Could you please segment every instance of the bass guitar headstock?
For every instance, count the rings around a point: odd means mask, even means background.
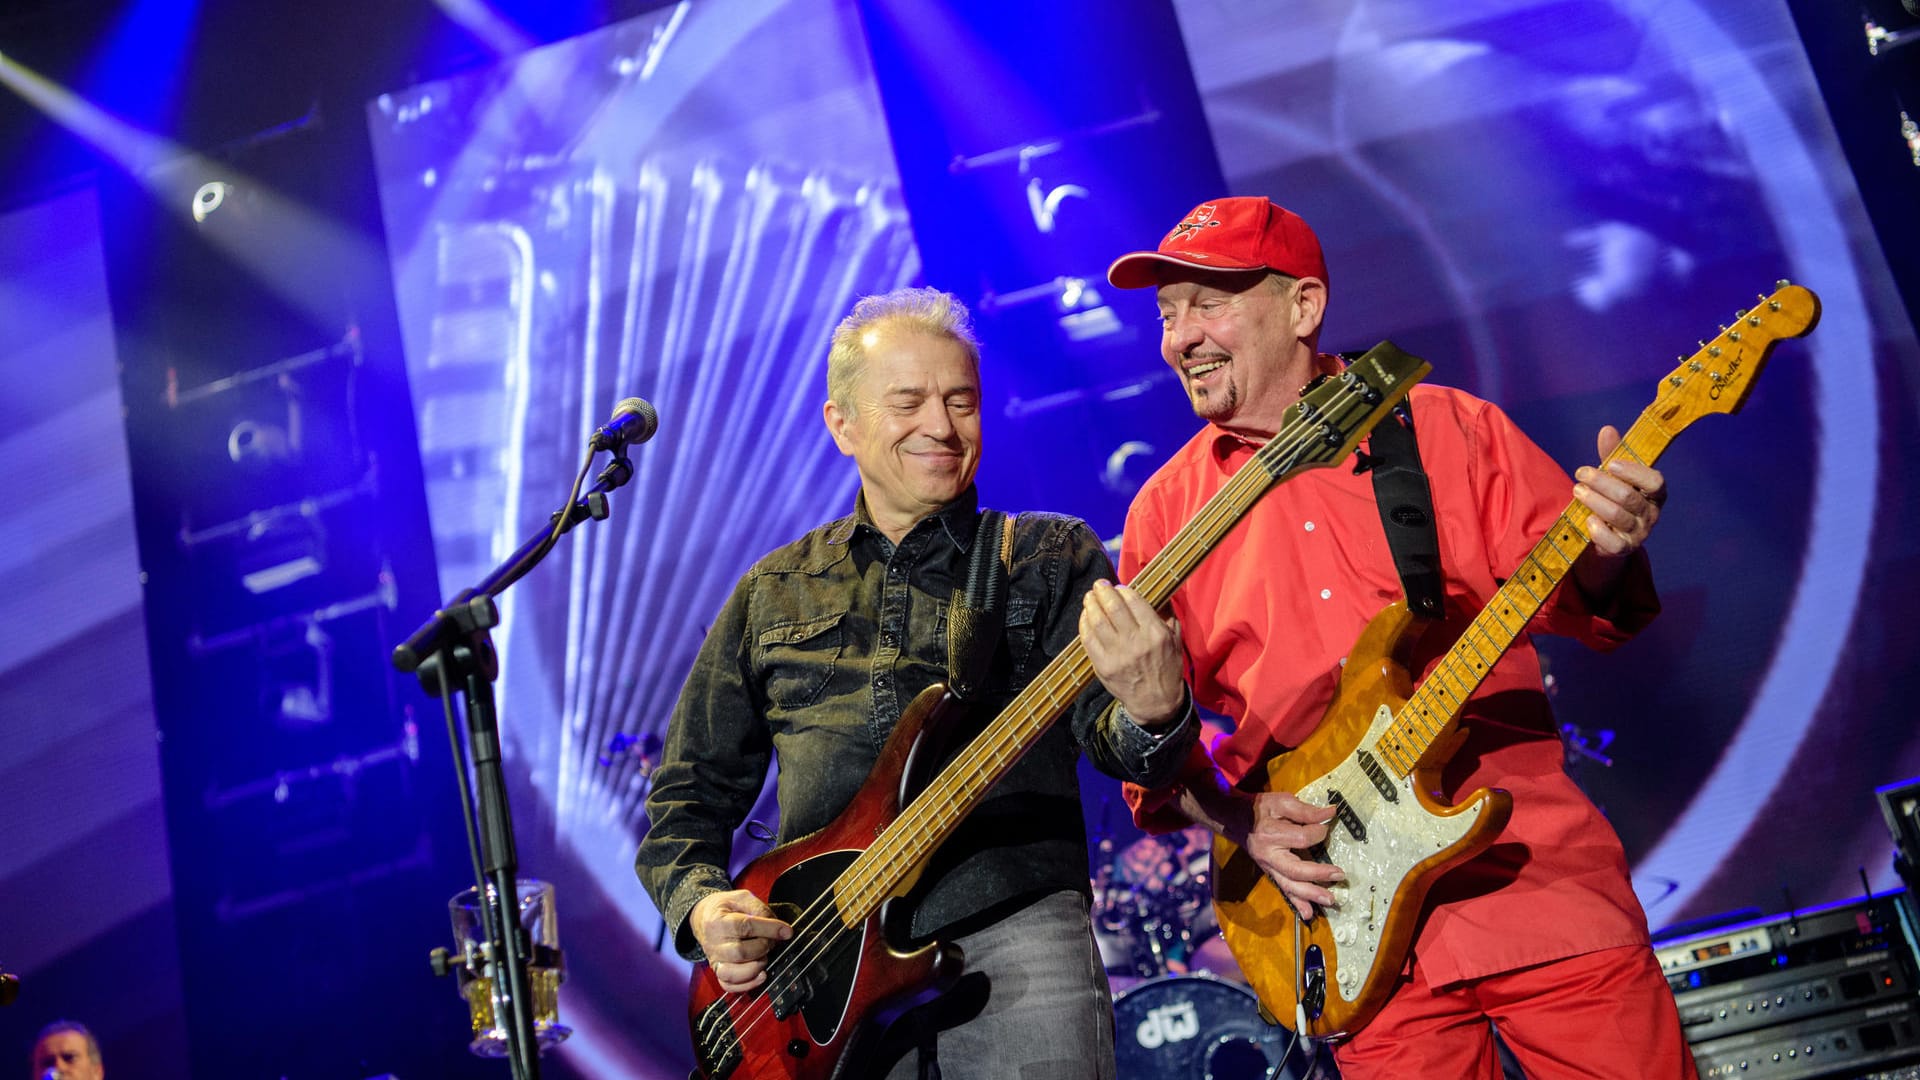
[[[1348,365],[1342,372],[1317,380],[1289,410],[1281,428],[1256,457],[1254,461],[1278,480],[1309,468],[1330,465],[1352,453],[1378,423],[1431,371],[1431,365],[1384,341]]]

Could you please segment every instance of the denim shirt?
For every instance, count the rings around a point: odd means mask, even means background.
[[[772,756],[778,759],[779,844],[824,828],[851,802],[901,714],[921,690],[946,678],[948,603],[964,575],[979,516],[971,487],[959,500],[915,525],[896,546],[872,524],[864,505],[764,557],[741,579],[714,622],[682,689],[647,803],[650,827],[636,855],[636,870],[688,958],[700,956],[686,921],[703,896],[733,887],[728,874],[732,837],[754,805]],[[915,938],[997,917],[1000,907],[1063,888],[1088,892],[1088,858],[1076,767],[1079,750],[1108,775],[1152,786],[1172,780],[1199,728],[1191,713],[1158,735],[1138,727],[1096,681],[990,792],[935,854],[913,897]],[[1079,519],[1026,513],[1017,520],[1003,639],[977,706],[968,712],[955,741],[971,740],[1076,634],[1083,596],[1096,580],[1114,575],[1098,537]]]

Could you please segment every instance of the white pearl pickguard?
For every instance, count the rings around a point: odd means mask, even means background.
[[[1330,886],[1337,903],[1320,911],[1336,950],[1328,960],[1330,989],[1351,1002],[1374,977],[1390,907],[1415,866],[1459,842],[1479,819],[1482,807],[1475,805],[1449,818],[1432,814],[1418,801],[1411,778],[1396,776],[1376,747],[1394,719],[1391,710],[1381,705],[1354,755],[1295,794],[1314,804],[1329,804],[1335,791],[1364,828],[1365,841],[1358,839],[1343,821],[1345,812],[1330,822],[1325,848],[1327,861],[1343,870],[1347,881]],[[1360,750],[1370,753],[1381,766],[1376,775],[1389,784],[1396,798],[1388,799],[1360,763]],[[1397,971],[1379,973],[1391,978]]]

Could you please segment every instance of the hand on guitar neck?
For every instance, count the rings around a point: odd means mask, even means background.
[[[1152,731],[1173,723],[1186,714],[1187,696],[1182,677],[1182,658],[1176,621],[1162,618],[1135,590],[1098,580],[1085,597],[1078,633],[1098,679],[1141,727]]]
[[[1328,824],[1336,815],[1335,808],[1308,803],[1287,792],[1266,792],[1255,795],[1228,786],[1216,773],[1213,786],[1191,783],[1181,789],[1177,805],[1189,818],[1241,846],[1287,898],[1303,920],[1313,919],[1316,905],[1331,905],[1335,899],[1326,886],[1346,880],[1342,868],[1314,858],[1312,852],[1327,838]]]
[[[767,960],[775,944],[792,938],[793,930],[789,924],[774,917],[773,909],[746,889],[711,893],[697,902],[689,914],[688,923],[721,987],[729,993],[739,993],[755,988],[765,981]]]
[[[1593,544],[1587,555],[1575,564],[1574,575],[1583,593],[1590,598],[1604,597],[1619,578],[1628,557],[1642,545],[1658,519],[1667,494],[1662,473],[1625,452],[1609,462],[1621,443],[1620,433],[1610,425],[1601,428],[1596,442],[1602,467],[1584,466],[1575,472],[1574,497],[1592,512],[1585,524]]]

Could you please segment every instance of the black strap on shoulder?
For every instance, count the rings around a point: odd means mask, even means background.
[[[1401,581],[1409,610],[1420,619],[1439,619],[1443,613],[1444,588],[1435,515],[1429,482],[1421,461],[1409,407],[1404,402],[1371,430],[1368,452],[1362,455],[1356,471],[1371,471],[1378,508],[1394,563]]]
[[[948,687],[961,701],[973,700],[986,683],[1004,628],[1009,569],[1006,556],[1012,538],[1013,520],[1000,511],[983,511],[972,545],[966,581],[954,591],[948,614]]]

